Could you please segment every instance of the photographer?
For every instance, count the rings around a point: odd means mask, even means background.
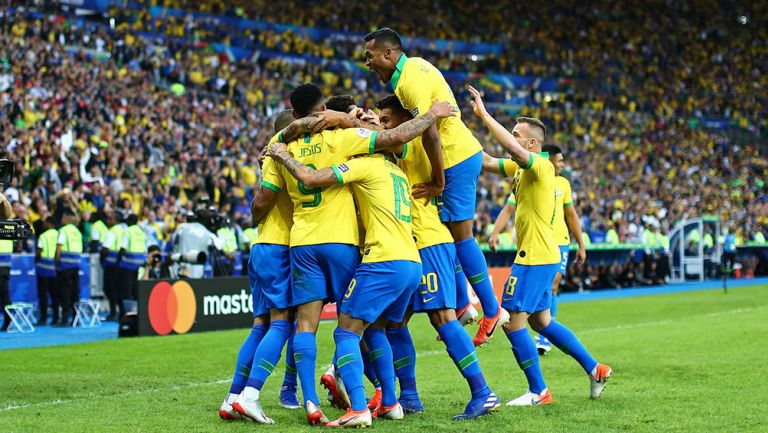
[[[167,264],[163,261],[160,247],[156,245],[153,245],[148,248],[147,260],[143,269],[141,280],[145,280],[170,278],[170,272]]]
[[[177,228],[172,237],[172,243],[174,247],[174,257],[178,255],[178,259],[174,258],[174,264],[172,270],[173,277],[203,278],[205,271],[205,257],[210,253],[215,254],[223,249],[223,242],[208,227],[215,227],[216,213],[204,208],[198,208],[194,214],[187,216],[188,220]],[[191,260],[193,256],[199,259]]]

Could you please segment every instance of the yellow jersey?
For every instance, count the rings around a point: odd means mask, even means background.
[[[569,245],[570,241],[569,230],[566,223],[564,213],[567,206],[573,205],[572,193],[569,181],[564,176],[556,176],[555,181],[556,186],[555,193],[556,202],[555,205],[555,217],[553,229],[555,241],[560,245]]]
[[[293,225],[290,232],[290,246],[296,246],[335,243],[359,245],[359,237],[357,219],[352,194],[349,188],[340,184],[322,188],[308,188],[293,177],[281,164],[277,173],[265,173],[264,182],[277,191],[286,189],[293,205]],[[354,155],[373,153],[376,131],[363,128],[328,130],[312,135],[308,134],[288,144],[288,150],[296,160],[315,169],[327,168],[344,162]]]
[[[516,163],[512,159],[508,158],[497,158],[499,164],[501,175],[508,178],[516,176],[518,167]]]
[[[419,254],[412,237],[412,201],[409,184],[405,174],[398,166],[386,160],[383,155],[377,154],[354,159],[331,167],[337,176],[339,185],[350,184],[360,212],[361,219],[366,231],[362,262],[366,263],[405,260],[421,263]]]
[[[530,160],[526,167],[521,167],[519,179],[516,183],[514,192],[517,202],[515,221],[517,237],[517,255],[514,263],[522,265],[541,265],[554,264],[560,261],[559,247],[554,238],[553,226],[555,215],[555,181],[554,168],[546,153],[535,154],[531,153]]]
[[[268,179],[274,179],[278,174],[279,170],[278,163],[271,158],[265,158],[262,165],[262,187],[268,188],[277,192],[277,196],[276,203],[256,229],[258,234],[254,243],[265,244],[290,245],[290,234],[293,223],[293,205],[289,196],[286,191],[282,191],[273,184],[268,181]],[[278,140],[277,133],[269,142],[267,148]]]
[[[398,62],[390,83],[396,95],[405,109],[409,111],[416,118],[430,110],[432,103],[439,100],[449,102],[456,106],[456,101],[451,89],[439,70],[426,60],[416,57],[409,58],[403,53]],[[462,162],[482,150],[482,146],[469,129],[462,121],[460,111],[453,116],[437,121],[437,126],[441,140],[445,168],[449,168]]]
[[[411,207],[413,216],[412,225],[413,235],[417,248],[420,249],[444,243],[453,243],[453,239],[447,227],[441,222],[435,200],[433,199],[426,206],[422,201],[416,200]],[[406,144],[398,161],[398,165],[405,174],[410,184],[428,183],[431,179],[431,166],[422,144],[421,137],[417,138]]]
[[[506,203],[510,205],[515,206],[517,205],[516,199],[513,191],[509,196]]]

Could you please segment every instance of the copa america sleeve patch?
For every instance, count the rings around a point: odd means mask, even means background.
[[[337,166],[340,172],[345,172],[349,171],[348,165],[347,167],[346,164],[341,164]]]
[[[372,130],[365,128],[357,128],[357,133],[361,138],[365,138],[369,137],[372,133]]]
[[[418,118],[419,112],[418,106],[411,111],[411,113],[415,119],[417,116]]]

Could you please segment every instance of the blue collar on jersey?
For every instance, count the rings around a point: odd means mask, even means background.
[[[394,72],[389,83],[388,83],[391,87],[393,92],[397,86],[403,70],[404,65],[407,59],[406,53],[402,53],[400,59],[399,59]]]

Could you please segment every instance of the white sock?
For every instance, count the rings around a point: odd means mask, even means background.
[[[251,401],[259,399],[260,391],[253,387],[245,387],[242,393],[243,397],[247,400],[251,400]]]
[[[597,367],[596,365],[590,373],[590,376],[594,378],[595,376],[596,378],[597,371]]]
[[[230,393],[229,394],[226,399],[225,398],[226,403],[231,405],[237,399],[238,395],[239,394]]]

